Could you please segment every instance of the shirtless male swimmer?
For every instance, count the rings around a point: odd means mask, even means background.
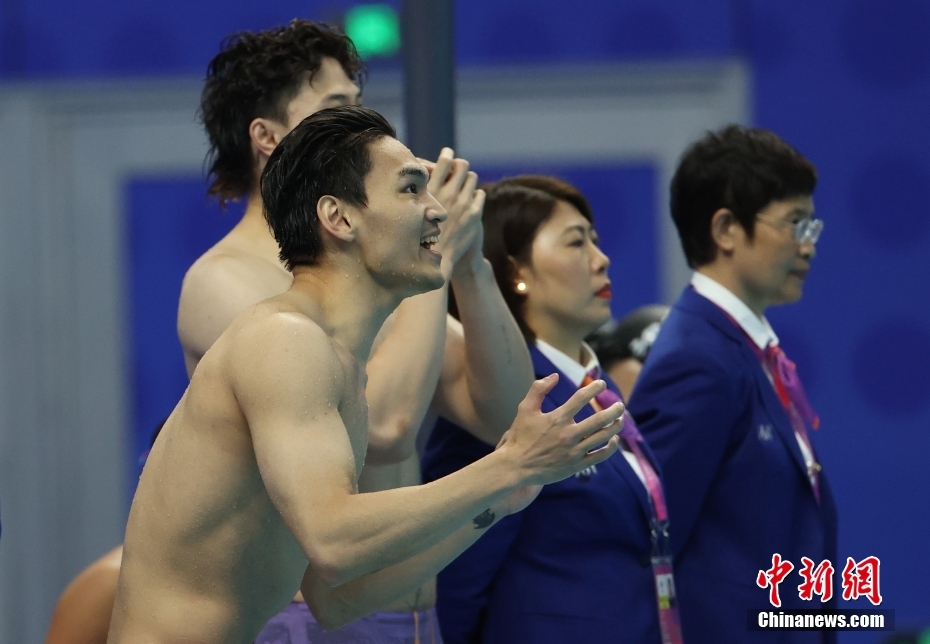
[[[447,147],[432,165],[428,188],[449,214],[437,247],[443,256],[441,268],[447,279],[444,287],[404,300],[381,329],[368,362],[369,446],[358,490],[368,492],[420,484],[419,463],[413,446],[419,426],[431,427],[439,413],[493,445],[513,421],[517,406],[532,382],[532,369],[523,338],[499,291],[488,263],[483,259],[481,217],[484,193],[476,188],[477,175]],[[183,283],[177,323],[189,376],[206,351],[239,313],[256,303],[286,291],[294,278],[279,259],[279,247],[264,219],[259,176],[276,144],[306,116],[326,107],[358,103],[361,99],[362,62],[349,39],[339,30],[298,18],[287,25],[255,33],[243,32],[228,37],[209,66],[199,111],[209,140],[210,193],[223,202],[243,199],[247,211],[234,229],[192,265]],[[122,549],[121,545],[106,555],[76,579],[57,605],[46,644],[102,644],[106,639]],[[435,580],[431,579],[367,619],[341,631],[381,632],[385,640],[404,632],[412,643],[421,629],[435,633]],[[293,642],[315,641],[320,631],[300,597],[272,620],[256,641],[280,643],[285,630],[301,634]],[[449,289],[456,291],[462,323],[446,315]]]
[[[440,268],[447,280],[441,288],[404,300],[381,328],[368,361],[366,394],[369,404],[369,445],[358,487],[363,493],[421,484],[419,460],[414,448],[419,426],[431,429],[440,414],[493,446],[513,421],[519,404],[534,378],[524,339],[497,286],[490,264],[483,257],[482,211],[485,196],[467,162],[445,148],[431,167],[428,188],[448,213],[437,248],[443,256]],[[295,20],[287,25],[255,33],[244,32],[228,38],[209,66],[199,109],[209,141],[210,193],[223,201],[245,199],[246,211],[233,230],[196,261],[185,276],[178,311],[178,331],[190,376],[203,355],[237,315],[252,304],[287,291],[293,276],[279,260],[279,248],[264,219],[258,181],[262,170],[278,142],[299,122],[319,109],[361,102],[362,63],[349,39],[338,30],[305,20]],[[384,611],[346,629],[344,637],[380,634],[386,643],[405,633],[410,642],[417,641],[420,630],[436,634],[435,579],[427,579],[421,587],[383,607]],[[299,596],[257,637],[257,644],[306,644],[322,636]],[[446,314],[450,290],[456,295],[461,323]]]
[[[572,416],[605,387],[600,380],[578,391],[566,405],[546,415],[539,412],[543,395],[556,383],[555,375],[534,383],[496,451],[459,472],[427,485],[363,494],[356,493],[357,476],[368,443],[364,364],[379,328],[403,298],[441,287],[440,256],[432,250],[445,214],[427,190],[428,172],[396,138],[393,128],[378,114],[360,106],[325,109],[306,119],[276,147],[263,174],[262,191],[268,220],[294,281],[286,293],[252,306],[236,318],[201,360],[181,401],[169,418],[147,461],[130,512],[119,584],[108,641],[112,644],[187,642],[210,644],[247,644],[300,587],[319,621],[332,629],[372,611],[419,585],[476,540],[500,516],[524,508],[543,484],[558,481],[608,458],[617,450],[622,407],[619,403],[575,425]]]

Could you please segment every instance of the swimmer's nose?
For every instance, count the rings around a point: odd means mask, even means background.
[[[427,192],[429,199],[426,204],[426,212],[425,216],[428,221],[440,223],[445,222],[447,218],[447,212],[436,198],[431,193]]]

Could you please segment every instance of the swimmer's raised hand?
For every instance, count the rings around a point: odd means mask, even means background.
[[[454,156],[454,151],[446,146],[441,152],[435,163],[418,159],[430,172],[430,178],[427,189],[440,203],[448,213],[447,221],[443,223],[437,249],[443,256],[443,269],[448,277],[454,267],[468,251],[478,245],[478,258],[481,258],[480,247],[483,237],[481,219],[485,197],[483,190],[477,190],[478,175],[470,170],[468,161]]]
[[[558,381],[558,374],[553,374],[535,382],[519,407],[516,419],[499,444],[496,452],[507,455],[523,485],[541,485],[559,481],[605,460],[615,453],[619,446],[618,434],[622,428],[623,405],[619,402],[575,424],[574,416],[607,386],[602,380],[597,380],[580,389],[563,405],[548,413],[541,412],[541,402]]]

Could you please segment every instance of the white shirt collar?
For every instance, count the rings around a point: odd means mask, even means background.
[[[764,349],[771,344],[776,345],[780,342],[777,336],[765,317],[757,317],[746,304],[728,289],[713,279],[699,272],[694,272],[690,282],[695,291],[722,309],[736,321],[760,349]]]
[[[587,365],[581,365],[576,360],[537,337],[536,347],[559,371],[569,378],[576,387],[580,386],[588,372],[594,368],[600,368],[600,364],[594,352],[588,344],[583,342],[582,346],[588,357]]]

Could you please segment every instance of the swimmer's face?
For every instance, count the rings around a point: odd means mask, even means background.
[[[573,334],[584,336],[598,328],[610,319],[611,290],[607,272],[610,261],[598,246],[598,237],[590,222],[572,205],[564,201],[558,201],[551,216],[541,225],[532,243],[529,265],[519,266],[517,277],[524,286],[526,322],[539,335],[545,336],[548,328],[570,329]]]
[[[305,74],[297,94],[289,103],[286,109],[287,117],[286,132],[287,134],[305,118],[323,109],[349,105],[357,105],[361,103],[361,90],[349,77],[336,59],[327,57],[323,59],[319,68],[311,80],[309,74]]]
[[[286,118],[284,123],[272,118],[259,117],[253,120],[248,128],[253,141],[253,150],[257,155],[256,176],[260,175],[264,166],[277,144],[305,118],[323,109],[349,105],[357,105],[361,103],[361,91],[358,85],[352,81],[336,59],[328,57],[323,59],[319,68],[312,78],[308,72],[302,75],[297,93],[288,103],[285,109]]]
[[[440,269],[441,255],[433,249],[440,233],[440,223],[446,220],[446,212],[436,199],[427,191],[428,171],[403,144],[394,138],[383,137],[369,145],[371,168],[365,180],[367,206],[359,210],[359,232],[357,238],[362,261],[377,282],[405,297],[436,289],[444,285],[444,277]]]

